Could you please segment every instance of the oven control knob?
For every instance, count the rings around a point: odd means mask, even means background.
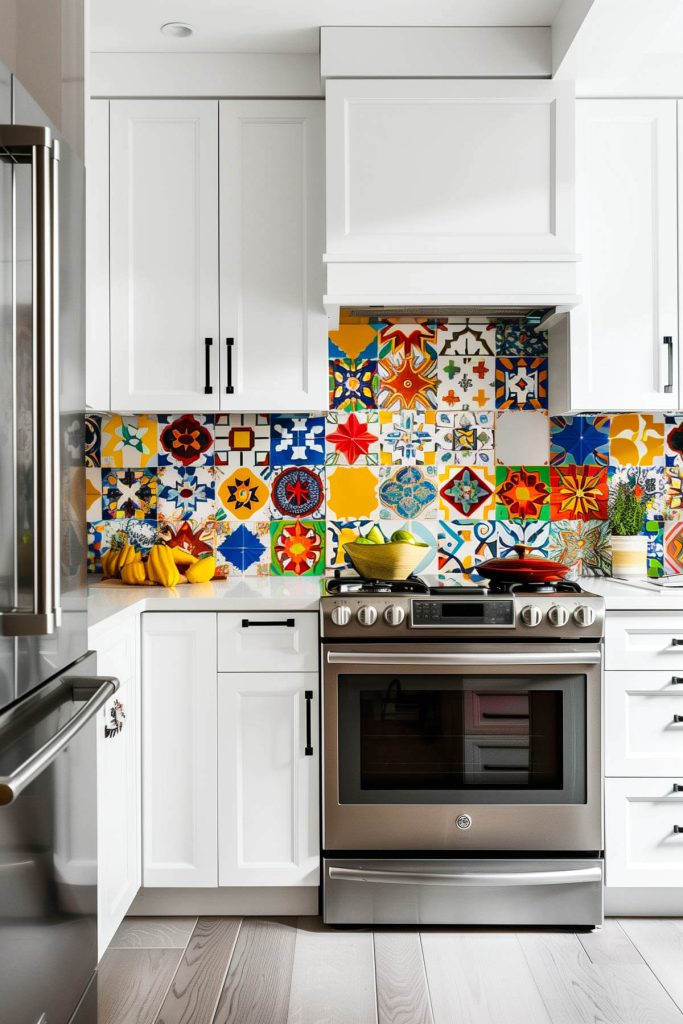
[[[339,605],[332,610],[331,615],[332,622],[337,626],[344,627],[348,625],[351,619],[351,608],[347,605]]]
[[[591,607],[584,605],[580,605],[573,611],[573,619],[578,626],[585,627],[591,626],[595,620],[595,612]]]
[[[394,626],[399,626],[403,621],[405,617],[405,611],[400,605],[388,605],[385,610],[383,617],[387,625]]]
[[[359,623],[364,626],[371,626],[377,621],[377,611],[375,607],[371,605],[362,605],[357,612],[357,618]]]
[[[521,617],[523,624],[529,627],[536,627],[542,622],[542,613],[540,607],[533,605],[525,605],[521,611]]]
[[[560,605],[553,605],[549,610],[547,614],[548,620],[553,627],[561,627],[567,624],[569,617],[568,609]]]

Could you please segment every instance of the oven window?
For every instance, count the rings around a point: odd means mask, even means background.
[[[585,742],[585,676],[469,676],[369,675],[365,678],[355,674],[339,678],[339,780],[341,803],[392,802],[400,803],[459,802],[464,794],[472,801],[511,803],[536,802],[586,802]]]

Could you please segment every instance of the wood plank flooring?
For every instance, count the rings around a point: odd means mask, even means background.
[[[683,1024],[683,919],[608,919],[603,929],[586,934],[562,930],[525,929],[518,932],[490,929],[335,929],[324,926],[318,918],[128,918],[119,929],[99,967],[99,1024]]]

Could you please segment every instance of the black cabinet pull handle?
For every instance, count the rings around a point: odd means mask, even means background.
[[[673,791],[674,793],[683,792],[683,785],[675,783],[673,785]]]
[[[306,704],[306,737],[305,756],[312,756],[314,752],[312,744],[312,734],[311,711],[313,696],[313,690],[306,690],[304,693]]]
[[[683,834],[683,826],[675,825],[674,824],[673,829],[674,834]]]
[[[264,627],[268,626],[293,628],[295,625],[295,618],[288,618],[283,620],[274,620],[254,621],[247,619],[242,619],[242,628],[255,627]]]
[[[205,382],[204,393],[208,395],[213,394],[213,389],[211,383],[211,353],[210,351],[213,344],[213,339],[209,337],[204,338],[205,350]]]
[[[672,676],[671,681],[671,685],[683,685],[683,677],[677,676]]]
[[[663,343],[667,350],[667,382],[664,387],[664,393],[672,393],[673,389],[673,336],[663,336]]]
[[[683,715],[674,714],[673,717],[673,721],[675,724],[679,724],[683,723]]]
[[[672,638],[671,642],[672,646],[683,646],[683,638]]]
[[[232,355],[234,343],[234,339],[230,337],[226,337],[225,341],[226,345],[227,367],[227,380],[225,390],[226,394],[234,394],[234,388],[232,378]]]

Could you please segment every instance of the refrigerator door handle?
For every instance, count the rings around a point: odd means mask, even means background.
[[[119,686],[118,680],[112,677],[90,677],[85,680],[71,677],[72,700],[86,700],[85,705],[61,728],[9,775],[0,777],[0,806],[5,806],[13,802],[55,759],[77,734],[116,691]]]
[[[59,384],[57,340],[58,302],[57,253],[58,240],[56,231],[58,146],[53,141],[49,129],[23,125],[0,125],[0,159],[9,163],[30,165],[32,173],[33,322],[32,326],[33,344],[32,435],[33,453],[33,592],[31,609],[17,608],[0,612],[0,633],[6,636],[34,636],[52,634],[59,622],[60,532],[59,399]]]

